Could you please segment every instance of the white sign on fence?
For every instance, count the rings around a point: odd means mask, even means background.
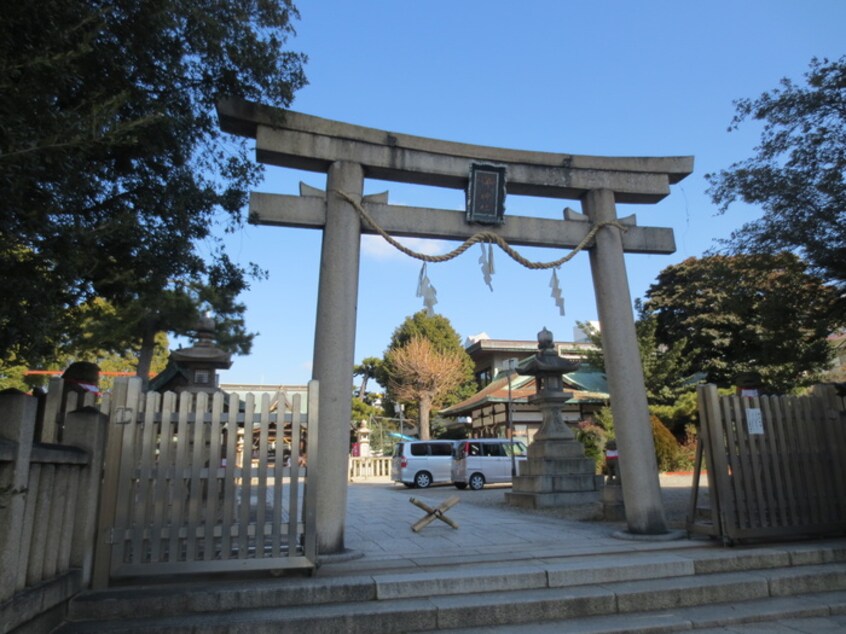
[[[747,408],[746,410],[747,430],[749,435],[764,435],[764,430],[761,410],[757,408]]]

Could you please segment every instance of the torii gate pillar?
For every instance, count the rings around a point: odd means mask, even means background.
[[[353,195],[362,195],[364,177],[361,165],[349,162],[336,162],[330,166],[327,179],[326,220],[323,233],[316,321],[313,376],[321,384],[319,407],[321,424],[329,428],[320,435],[319,450],[316,456],[308,456],[314,473],[318,549],[319,553],[338,553],[344,550],[344,522],[347,498],[346,486],[337,485],[348,481],[349,423],[351,419],[351,370],[354,364],[361,231],[359,217],[349,203],[331,192],[340,191]]]
[[[602,344],[618,446],[620,450],[619,463],[629,531],[636,534],[660,534],[666,532],[666,528],[643,374],[624,259],[624,253],[620,228],[606,225],[595,237],[595,246],[589,250],[590,263],[601,330]],[[610,190],[590,190],[582,200],[583,209],[593,224],[617,220],[614,195]]]

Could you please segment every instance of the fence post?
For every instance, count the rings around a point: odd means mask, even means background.
[[[104,456],[104,473],[99,505],[91,584],[92,589],[102,589],[108,586],[112,569],[112,539],[111,532],[114,526],[118,502],[119,480],[126,427],[135,424],[140,395],[141,378],[120,378],[115,381],[110,402]]]
[[[44,413],[39,436],[36,440],[40,442],[49,443],[54,443],[58,442],[59,436],[59,417],[63,407],[64,381],[61,377],[51,377],[48,384],[48,388],[44,408]]]
[[[12,445],[12,463],[0,463],[0,604],[12,597],[15,592],[19,568],[27,565],[27,554],[21,552],[20,543],[25,516],[27,489],[29,483],[30,461],[34,436],[37,402],[36,398],[21,394],[0,394],[0,440]]]
[[[81,569],[83,586],[87,587],[91,580],[100,494],[100,485],[102,478],[108,417],[92,406],[71,413],[66,416],[64,427],[64,444],[76,446],[89,452],[89,463],[80,475],[78,497],[70,559],[70,566]]]

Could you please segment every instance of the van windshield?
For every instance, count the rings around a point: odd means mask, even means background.
[[[523,443],[519,441],[514,442],[505,444],[505,449],[508,456],[512,456],[512,446],[513,448],[513,454],[516,456],[526,456],[526,447]]]

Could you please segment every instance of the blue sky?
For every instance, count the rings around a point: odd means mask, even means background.
[[[724,216],[716,215],[704,176],[752,154],[760,129],[753,123],[729,134],[734,100],[774,89],[782,76],[800,80],[812,56],[837,58],[844,54],[846,3],[839,0],[686,1],[436,0],[405,2],[398,0],[298,0],[301,19],[288,48],[307,53],[309,86],[298,92],[291,109],[313,115],[396,132],[476,144],[529,150],[614,156],[695,156],[694,173],[672,188],[671,195],[657,205],[619,205],[618,215],[637,214],[639,225],[673,228],[678,251],[671,255],[627,255],[631,299],[641,298],[663,268],[702,253],[758,212],[740,205]],[[310,378],[321,239],[320,231],[249,225],[227,239],[231,256],[243,265],[253,261],[269,271],[269,280],[256,282],[245,296],[247,328],[259,333],[250,356],[235,358],[232,368],[219,375],[222,383],[303,384]],[[497,250],[492,293],[483,282],[475,247],[451,263],[428,265],[428,275],[438,294],[437,311],[449,319],[462,338],[482,332],[499,339],[532,339],[543,326],[559,340],[571,340],[576,322],[597,319],[587,253],[578,256],[559,271],[567,314],[561,317],[550,295],[548,271],[528,271]],[[379,238],[365,237],[362,247],[355,359],[382,355],[396,326],[423,306],[416,293],[420,263],[395,251]],[[463,210],[463,192],[366,180],[365,193],[389,190],[391,203]],[[299,180],[323,189],[326,175],[269,167],[259,191],[296,194]],[[564,205],[580,210],[579,202],[508,196],[505,213],[559,218]],[[554,260],[563,253],[555,250],[520,249],[531,260]],[[457,245],[449,242],[418,244],[412,247],[442,254]]]

